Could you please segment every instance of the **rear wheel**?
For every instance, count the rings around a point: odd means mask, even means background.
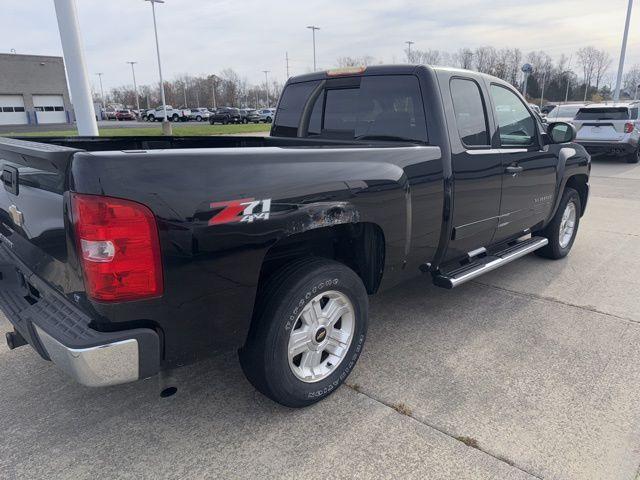
[[[310,405],[329,395],[341,385],[354,367],[365,341],[368,317],[368,298],[363,283],[356,273],[341,263],[324,259],[313,259],[296,262],[274,274],[264,288],[256,307],[256,315],[246,344],[240,352],[241,365],[249,381],[262,393],[280,404],[291,407],[301,407]]]
[[[179,120],[179,116],[176,114],[174,114],[171,118],[171,119],[173,122],[177,122]]]
[[[272,123],[272,119],[271,117],[267,117],[266,119],[266,123]]]
[[[196,121],[198,122],[202,122],[203,119],[202,116],[198,115],[197,117],[196,115]]]
[[[547,258],[558,259],[565,257],[571,249],[576,237],[579,225],[581,213],[581,201],[578,192],[572,188],[566,188],[564,192],[557,211],[549,224],[542,232],[538,232],[539,235],[546,237],[549,241],[548,245],[536,251],[536,254]]]
[[[631,164],[638,163],[640,160],[640,146],[635,149],[635,151],[630,154],[626,156],[626,162],[629,163],[633,163]]]
[[[152,122],[154,122],[156,120],[154,115],[149,115],[145,118],[147,118],[147,121]]]

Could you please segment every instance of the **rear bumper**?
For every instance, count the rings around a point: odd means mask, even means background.
[[[577,139],[575,142],[581,145],[591,154],[612,154],[625,155],[633,153],[638,147],[638,143],[632,140],[620,142],[602,142],[588,141]]]
[[[0,249],[0,272],[2,276],[0,283],[0,307],[17,332],[46,360],[50,360],[80,384],[93,387],[120,384],[150,377],[158,373],[160,362],[160,346],[157,332],[147,327],[114,332],[100,332],[90,327],[91,318],[77,308],[72,303],[31,274],[3,245]]]

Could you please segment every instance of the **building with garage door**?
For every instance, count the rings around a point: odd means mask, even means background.
[[[73,123],[73,116],[67,84],[65,69],[62,57],[8,54],[0,54],[0,125],[50,124]]]

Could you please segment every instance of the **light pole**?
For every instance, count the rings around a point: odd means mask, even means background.
[[[290,76],[289,69],[289,61],[288,52],[285,52],[286,70],[286,74],[287,80]]]
[[[160,54],[156,20],[155,7],[155,3],[164,3],[164,0],[144,0],[150,2],[152,9],[155,39],[160,82],[160,87],[161,99],[163,106],[163,110],[164,116],[162,124],[162,131],[164,135],[172,135],[172,128],[169,122],[166,108],[166,104],[164,87],[162,74]]]
[[[305,27],[312,30],[313,46],[313,70],[315,71],[317,70],[316,59],[316,49],[315,32],[320,29],[319,27],[315,26],[310,26]]]
[[[266,96],[266,104],[267,104],[266,108],[269,108],[270,101],[269,98],[268,76],[269,70],[264,70],[263,73],[265,74],[265,78]]]
[[[629,27],[632,8],[633,0],[629,0],[628,5],[624,31],[622,44],[617,75],[616,83],[613,100],[615,102],[619,101],[625,58]]]
[[[136,80],[134,66],[137,62],[135,61],[127,61],[126,63],[130,64],[131,66],[133,79],[135,96],[136,100],[136,106],[138,113],[139,116],[140,112],[140,107],[138,93]]]
[[[55,8],[68,79],[77,124],[78,134],[82,136],[98,136],[99,132],[97,126],[96,117],[84,55],[81,38],[77,10],[75,0],[54,0]],[[16,53],[16,49],[11,49],[12,54]]]
[[[100,119],[103,119],[103,114],[102,110],[106,113],[106,106],[104,94],[102,81],[101,78],[103,74],[101,71],[100,73],[96,73],[96,74],[99,78],[99,82],[101,94],[101,98],[102,106],[100,117]]]
[[[545,84],[546,78],[546,69],[543,73],[542,83],[541,90],[540,107],[544,106],[543,105],[544,97]]]
[[[634,96],[634,101],[637,100],[638,90],[640,86],[640,84],[638,84],[635,89]]]
[[[216,92],[216,84],[215,77],[213,77],[212,80],[212,87],[213,105],[213,109],[215,110],[217,109]]]
[[[187,94],[186,79],[183,83],[184,102],[184,107],[187,108],[188,104],[187,98]]]
[[[568,70],[562,73],[567,75],[567,81],[565,94],[565,98],[564,102],[567,103],[568,99],[569,88],[570,84],[570,77],[571,75],[575,75],[573,71]]]
[[[407,41],[404,43],[408,45],[407,55],[407,59],[409,63],[411,60],[411,45],[412,45],[416,42],[411,41]]]

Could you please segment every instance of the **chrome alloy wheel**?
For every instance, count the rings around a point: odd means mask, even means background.
[[[559,231],[559,244],[561,248],[565,248],[569,245],[574,234],[577,217],[577,210],[574,202],[570,201],[566,206],[561,219]]]
[[[337,291],[327,291],[316,296],[304,307],[291,331],[288,346],[288,359],[291,370],[297,378],[305,382],[310,383],[321,381],[334,372],[347,355],[353,339],[355,327],[355,313],[353,305],[347,296]]]

